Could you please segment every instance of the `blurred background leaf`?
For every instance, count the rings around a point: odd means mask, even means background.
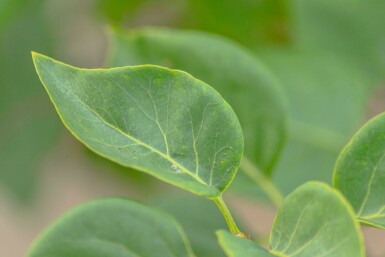
[[[115,24],[124,25],[132,27],[148,25],[166,25],[172,27],[194,29],[202,30],[226,36],[246,45],[252,46],[256,44],[286,44],[290,41],[289,26],[289,12],[288,5],[286,0],[239,0],[235,3],[230,0],[213,0],[209,1],[201,0],[136,0],[132,1],[118,0],[98,0],[98,10],[111,22]]]
[[[366,1],[332,0],[291,0],[293,28],[292,32],[295,43],[298,48],[316,51],[323,50],[332,53],[340,58],[353,62],[368,73],[377,83],[385,78],[385,34],[383,29],[385,25],[385,1],[371,0]]]
[[[135,15],[135,11],[146,3],[150,1],[148,0],[133,0],[129,1],[123,0],[99,0],[97,4],[97,8],[99,12],[103,14],[111,23],[120,23],[124,21],[126,19]]]
[[[0,31],[2,30],[4,25],[14,16],[21,7],[23,3],[23,0],[0,0]]]
[[[190,8],[190,21],[193,28],[209,31],[229,37],[247,45],[254,45],[257,43],[264,43],[285,44],[290,41],[290,36],[288,32],[289,20],[289,12],[286,0],[239,0],[235,2],[231,0],[213,0],[209,1],[203,0],[189,0]]]
[[[289,125],[290,129],[288,143],[278,164],[274,176],[274,180],[285,193],[289,193],[298,186],[309,180],[319,180],[331,183],[333,167],[339,152],[365,118],[368,103],[371,90],[369,89],[370,83],[365,75],[360,69],[349,63],[330,54],[319,52],[278,51],[260,51],[260,55],[268,63],[274,72],[280,79],[289,98],[290,104],[289,112],[290,116]]]
[[[1,87],[0,102],[0,184],[8,189],[13,197],[20,200],[26,201],[31,199],[36,188],[37,178],[37,172],[39,168],[39,162],[57,138],[59,125],[53,109],[48,105],[49,101],[37,78],[31,62],[31,49],[47,52],[52,52],[51,35],[43,14],[43,1],[13,1],[9,1],[1,12],[0,37],[0,83]]]
[[[185,195],[181,193],[183,196],[178,197],[170,195],[163,195],[162,198],[156,199],[153,204],[170,214],[181,224],[184,229],[197,256],[214,257],[224,257],[225,255],[219,246],[214,232],[220,229],[227,229],[227,224],[219,211],[216,207],[213,202],[191,195]]]

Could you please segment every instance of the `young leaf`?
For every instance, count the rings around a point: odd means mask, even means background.
[[[135,168],[199,195],[214,198],[218,197],[232,181],[239,166],[243,151],[243,139],[241,127],[234,112],[214,89],[184,72],[148,65],[144,66],[89,70],[72,67],[39,54],[34,54],[33,58],[39,76],[64,123],[73,134],[88,147],[103,156],[125,166]]]
[[[354,213],[349,204],[339,192],[320,182],[308,182],[297,189],[286,198],[276,217],[273,227],[270,239],[271,254],[267,253],[255,243],[229,235],[223,232],[218,233],[220,243],[225,252],[231,257],[246,256],[258,256],[310,257],[365,257],[365,251],[362,237],[359,225],[354,216]]]
[[[123,256],[144,257],[172,257],[176,256],[185,257],[195,257],[183,231],[177,223],[170,217],[159,211],[150,208],[135,202],[121,199],[106,199],[87,203],[72,210],[57,221],[46,231],[44,232],[31,248],[27,257],[119,257]]]
[[[334,186],[340,190],[351,203],[355,211],[358,218],[362,223],[385,229],[385,135],[385,114],[381,114],[370,121],[354,136],[341,153],[336,163],[334,174]]]
[[[286,119],[285,102],[276,81],[267,69],[245,49],[221,37],[201,32],[154,28],[150,28],[127,32],[116,30],[111,35],[113,44],[110,48],[109,65],[115,66],[149,64],[165,65],[169,67],[184,70],[214,87],[230,104],[234,109],[241,123],[245,138],[245,155],[266,174],[270,174],[282,149],[286,133]]]
[[[310,256],[335,257],[361,257],[365,256],[365,251],[362,237],[359,225],[354,217],[354,213],[350,205],[339,192],[320,182],[308,182],[297,189],[286,198],[275,219],[270,240],[270,245],[273,253],[275,253],[279,256],[287,256],[306,257]]]
[[[277,255],[270,253],[264,249],[255,242],[251,240],[235,236],[228,232],[223,230],[221,230],[216,233],[218,238],[219,243],[227,255],[229,257],[273,257]]]

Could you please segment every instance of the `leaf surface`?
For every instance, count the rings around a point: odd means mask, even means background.
[[[221,37],[201,32],[172,30],[172,29],[150,28],[135,31],[125,32],[117,30],[113,32],[112,37],[113,42],[110,48],[110,66],[149,64],[165,65],[169,67],[184,70],[214,87],[230,104],[234,109],[239,119],[243,129],[245,140],[245,155],[257,166],[267,174],[270,174],[278,158],[285,140],[286,130],[286,120],[285,101],[275,80],[266,68],[245,49]]]
[[[268,257],[272,256],[289,257],[365,257],[365,250],[362,235],[357,221],[354,216],[354,213],[351,207],[344,197],[336,190],[321,182],[308,182],[298,188],[287,197],[279,210],[274,222],[272,232],[270,236],[270,253],[265,252],[261,247],[254,242],[232,236],[223,231],[218,233],[220,244],[225,250],[229,257],[254,256]]]
[[[39,76],[64,123],[75,136],[88,147],[103,156],[125,166],[135,168],[150,174],[162,180],[208,198],[217,198],[231,182],[239,166],[243,151],[243,139],[241,127],[235,114],[231,108],[214,89],[186,73],[151,65],[110,69],[98,69],[90,70],[74,68],[39,54],[34,54],[34,61]]]
[[[138,203],[122,199],[107,199],[90,202],[80,206],[70,211],[50,226],[33,245],[28,253],[27,257],[104,257],[121,257],[125,256],[136,257],[176,257],[193,257],[194,255],[184,233],[178,224],[170,217],[161,212]]]
[[[286,198],[275,219],[270,240],[270,245],[273,253],[275,253],[279,256],[314,257],[363,257],[365,252],[362,235],[352,209],[350,205],[339,192],[320,182],[308,182],[297,189]]]
[[[355,211],[357,216],[362,223],[385,229],[385,114],[381,114],[371,120],[354,136],[341,153],[336,163],[334,173],[334,186],[340,190],[351,203]]]

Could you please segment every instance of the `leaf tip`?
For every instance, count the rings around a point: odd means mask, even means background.
[[[36,68],[38,60],[45,57],[46,59],[47,57],[39,53],[32,51],[31,50],[32,59]]]
[[[34,51],[31,51],[32,59],[34,60],[40,56],[42,55]]]

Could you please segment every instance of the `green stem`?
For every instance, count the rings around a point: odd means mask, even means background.
[[[243,234],[239,229],[236,224],[227,206],[223,200],[221,195],[217,198],[213,199],[216,204],[220,210],[224,217],[232,234],[237,235]]]
[[[245,157],[243,157],[241,164],[241,168],[243,172],[255,182],[259,185],[266,194],[277,208],[281,206],[283,202],[284,197],[283,196],[278,189],[272,182],[270,179],[266,178],[262,172],[252,163]]]

